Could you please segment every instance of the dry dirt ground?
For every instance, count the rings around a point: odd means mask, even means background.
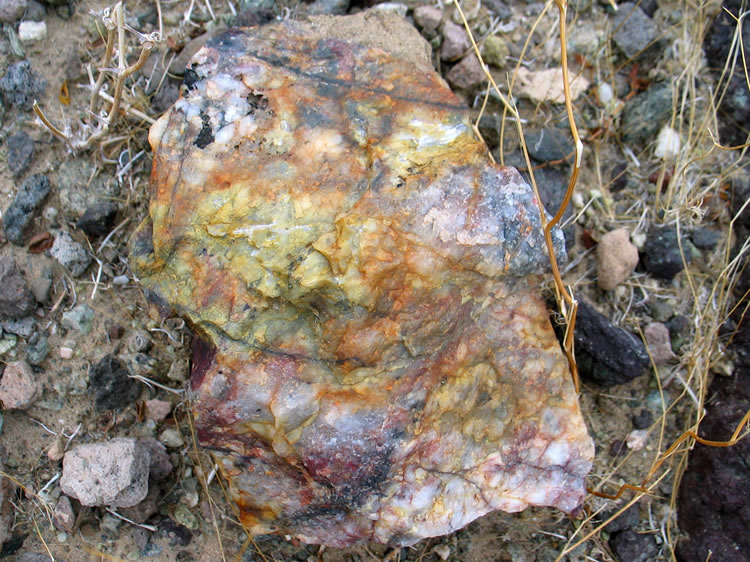
[[[235,11],[248,24],[270,17],[302,17],[309,3],[225,0],[161,0],[163,40],[154,46],[151,60],[127,82],[124,97],[128,105],[118,123],[88,149],[72,152],[27,110],[5,106],[0,144],[0,207],[6,209],[24,180],[34,174],[46,174],[53,189],[31,226],[31,235],[68,230],[97,260],[77,279],[44,252],[3,241],[0,253],[13,256],[30,284],[52,271],[51,297],[37,309],[35,331],[46,337],[50,353],[34,371],[44,393],[26,410],[3,410],[0,439],[7,452],[3,470],[13,482],[10,534],[0,556],[18,560],[384,560],[627,560],[671,560],[680,534],[676,519],[676,479],[684,465],[688,441],[650,476],[647,495],[627,491],[616,501],[590,495],[578,520],[546,508],[484,517],[459,532],[395,551],[378,545],[339,550],[308,546],[280,537],[258,537],[250,541],[224,498],[218,477],[203,488],[212,461],[193,446],[179,367],[189,359],[190,333],[177,319],[161,324],[149,318],[145,301],[127,266],[127,240],[147,210],[150,151],[146,139],[149,122],[167,108],[178,92],[179,79],[163,71],[193,38],[235,22]],[[581,0],[571,3],[568,24],[571,69],[592,83],[573,103],[584,146],[582,168],[572,203],[570,261],[563,268],[563,279],[577,297],[587,300],[615,324],[640,335],[650,322],[686,318],[687,326],[670,325],[674,356],[629,382],[607,387],[583,380],[579,399],[597,451],[589,487],[612,494],[624,483],[640,485],[662,453],[697,420],[710,377],[731,374],[733,358],[717,335],[729,302],[723,270],[731,254],[729,187],[748,161],[740,150],[718,150],[709,136],[719,128],[712,102],[716,84],[707,67],[723,67],[723,61],[705,61],[701,41],[720,4],[653,0],[641,4],[656,25],[656,49],[646,55],[624,56],[614,40],[613,8],[607,2]],[[155,512],[142,528],[101,509],[75,507],[74,532],[63,532],[52,525],[51,512],[59,495],[60,461],[47,454],[61,435],[69,446],[121,436],[160,436],[167,427],[180,431],[185,445],[169,448],[173,469],[157,490]],[[0,76],[11,63],[26,59],[46,87],[37,97],[49,120],[60,126],[86,118],[89,96],[87,68],[95,72],[104,51],[100,13],[109,4],[99,0],[62,1],[45,4],[46,38],[20,43],[17,23],[5,23],[0,38]],[[558,12],[554,3],[486,2],[462,2],[476,39],[498,35],[507,49],[505,67],[490,67],[504,94],[518,64],[532,71],[559,66]],[[687,270],[668,282],[640,267],[614,291],[603,292],[596,284],[596,243],[605,232],[624,227],[642,251],[653,225],[678,223],[688,233],[704,227],[717,235],[714,249],[687,248],[693,258]],[[670,85],[674,103],[667,119],[682,141],[679,155],[657,156],[655,135],[633,144],[622,141],[622,109],[660,82]],[[96,411],[88,389],[89,368],[110,352],[141,363],[130,367],[161,386],[144,383],[140,401],[118,413]],[[497,156],[523,166],[512,124],[506,130],[503,146],[497,149],[503,105],[491,94],[479,128]],[[565,118],[564,106],[543,98],[516,97],[525,131],[552,130]],[[116,202],[118,211],[110,235],[88,238],[74,227],[82,212],[98,198]],[[16,177],[8,166],[9,137],[22,130],[32,138],[34,150],[29,168]],[[127,23],[144,34],[159,30],[154,1],[126,1]],[[538,175],[551,177],[552,191],[563,192],[572,167],[548,155],[535,162]],[[29,337],[17,337],[6,330],[0,342],[2,363],[27,359]],[[62,323],[62,314],[83,303],[93,309],[92,330],[86,335]],[[161,422],[149,421],[142,402],[153,397],[173,403],[171,414]],[[484,83],[456,89],[479,115],[486,89]],[[611,537],[627,529],[639,537],[635,551],[613,552]],[[129,61],[138,57],[137,37],[128,31]],[[603,523],[637,499],[634,507],[605,529]],[[451,4],[443,2],[445,20],[459,21]],[[440,31],[424,35],[439,49]],[[446,74],[453,66],[434,57],[435,64]],[[410,19],[419,1],[405,1]],[[612,86],[611,101],[596,84]],[[145,336],[153,343],[142,350],[137,340]],[[359,2],[348,8],[355,11],[375,2]]]

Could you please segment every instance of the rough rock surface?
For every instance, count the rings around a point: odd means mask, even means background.
[[[34,299],[27,285],[25,278],[18,268],[15,261],[12,256],[7,255],[0,257],[0,318],[9,318],[14,319],[23,318],[34,311]]]
[[[291,534],[307,542],[341,546],[367,540],[406,546],[426,537],[450,532],[493,510],[519,511],[529,505],[550,505],[571,513],[580,505],[593,453],[565,362],[532,277],[548,264],[536,198],[516,170],[489,164],[485,147],[473,137],[469,113],[437,75],[375,48],[307,35],[304,24],[284,22],[252,30],[234,30],[209,41],[194,57],[183,97],[150,130],[154,153],[150,214],[131,241],[130,261],[156,309],[185,316],[195,332],[191,392],[198,439],[215,454],[245,524],[254,532]],[[554,231],[556,251],[564,255],[562,234]],[[406,35],[416,32],[396,17]]]
[[[0,402],[5,409],[25,409],[31,406],[41,393],[41,389],[35,378],[30,366],[24,361],[16,361],[7,364],[0,380]]]
[[[86,444],[75,447],[66,453],[63,460],[63,473],[59,483],[64,493],[79,500],[83,506],[94,506],[129,507],[137,504],[146,497],[148,490],[148,479],[150,460],[148,450],[133,438],[116,438],[106,442]]]
[[[597,284],[603,290],[610,291],[615,289],[618,285],[626,280],[635,269],[638,264],[639,258],[638,250],[630,241],[630,235],[626,229],[616,229],[604,235],[597,246]]]
[[[3,224],[6,238],[14,244],[23,246],[27,232],[36,213],[50,192],[51,188],[50,183],[47,177],[39,174],[35,174],[29,177],[19,189],[13,200],[3,215]]]

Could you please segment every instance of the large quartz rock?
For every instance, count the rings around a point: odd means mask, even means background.
[[[254,29],[233,30],[208,42],[190,64],[182,97],[150,130],[154,154],[149,215],[131,242],[131,262],[150,298],[164,314],[179,313],[196,332],[190,389],[199,443],[214,453],[244,522],[255,533],[282,532],[308,542],[339,546],[367,540],[407,546],[425,537],[448,533],[493,510],[516,511],[539,504],[573,513],[582,502],[593,453],[567,367],[536,286],[548,262],[535,195],[516,170],[489,164],[485,147],[473,137],[469,113],[435,72],[373,47],[320,37],[314,25],[285,22]],[[387,29],[408,35],[412,29],[393,15]],[[564,254],[562,233],[553,232],[558,254]]]

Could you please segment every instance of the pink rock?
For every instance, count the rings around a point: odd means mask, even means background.
[[[443,42],[441,46],[440,55],[441,59],[448,62],[456,60],[462,56],[467,50],[471,48],[471,43],[467,34],[463,26],[447,21],[443,29]]]
[[[436,31],[440,24],[442,19],[442,11],[437,7],[429,5],[423,5],[415,8],[413,15],[415,22],[419,28],[427,32],[432,32]]]
[[[75,521],[75,514],[68,496],[61,495],[55,506],[53,514],[53,523],[58,530],[70,533],[74,527]]]
[[[658,322],[654,322],[647,325],[644,331],[644,335],[650,354],[653,359],[655,364],[660,365],[665,363],[674,357],[671,346],[671,342],[669,330],[663,323]]]
[[[148,480],[150,457],[148,450],[133,438],[116,438],[109,441],[80,445],[68,451],[63,458],[63,473],[60,483],[64,493],[79,500],[82,505],[89,506],[129,507],[137,504],[146,497],[148,490]]]
[[[41,393],[41,389],[36,381],[31,368],[25,361],[16,361],[7,365],[0,381],[0,401],[4,409],[25,409],[31,406]]]
[[[449,71],[446,77],[450,83],[459,88],[467,89],[482,83],[487,80],[485,73],[479,60],[473,52],[466,56]]]
[[[147,418],[156,422],[163,421],[169,414],[172,408],[171,402],[157,399],[152,399],[145,402],[146,410],[146,414]]]
[[[626,280],[635,269],[639,260],[638,250],[630,241],[630,237],[627,229],[618,229],[605,234],[599,242],[597,249],[597,256],[598,260],[597,267],[598,286],[602,289],[607,291],[614,290],[618,285]]]

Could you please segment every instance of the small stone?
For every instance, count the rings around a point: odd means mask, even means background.
[[[140,444],[147,449],[150,455],[150,460],[149,477],[155,481],[160,481],[170,474],[173,469],[173,465],[164,445],[152,437],[146,437],[139,440]]]
[[[6,72],[0,81],[0,95],[5,103],[13,107],[17,107],[28,112],[32,109],[32,103],[35,98],[41,97],[46,87],[46,81],[32,71],[29,61],[21,61],[9,65]]]
[[[84,335],[90,334],[93,328],[94,311],[87,304],[79,304],[69,311],[64,312],[62,318],[62,324],[66,329],[76,331]]]
[[[703,227],[695,230],[690,237],[692,242],[695,247],[701,250],[708,250],[710,251],[715,249],[721,239],[721,233],[715,230]]]
[[[26,348],[26,360],[32,365],[36,367],[42,364],[49,354],[49,343],[47,342],[47,338],[40,334],[34,334],[37,338],[32,337],[35,341],[30,340]]]
[[[149,351],[152,346],[152,341],[149,334],[146,330],[137,330],[132,333],[128,339],[127,345],[128,349],[132,352],[144,353]]]
[[[641,146],[654,139],[660,129],[669,118],[672,112],[672,89],[669,83],[659,83],[651,86],[631,100],[626,104],[622,114],[621,127],[623,141]]]
[[[28,0],[26,11],[23,15],[22,20],[25,21],[44,21],[46,14],[46,10],[43,4],[34,0]]]
[[[478,85],[487,80],[485,73],[479,60],[474,53],[470,53],[450,69],[446,75],[447,81],[456,87],[461,88],[468,89]]]
[[[29,282],[31,292],[37,303],[44,305],[49,303],[49,298],[53,280],[52,269],[46,264],[39,268],[32,270],[31,275],[30,284]]]
[[[0,341],[0,355],[4,355],[12,350],[16,346],[17,342],[17,336],[8,334],[3,337]]]
[[[666,322],[673,316],[675,308],[675,304],[672,299],[667,300],[653,299],[649,304],[650,313],[653,319],[658,322]]]
[[[199,526],[199,522],[197,517],[187,505],[181,503],[175,508],[174,515],[175,521],[179,524],[192,530],[196,530]]]
[[[625,442],[628,448],[634,451],[640,450],[644,448],[648,438],[648,430],[633,430],[627,435]]]
[[[168,379],[179,382],[185,382],[188,377],[188,365],[186,360],[176,359],[171,364],[167,376]]]
[[[314,0],[313,2],[307,5],[306,10],[309,15],[340,15],[346,13],[349,7],[350,1],[348,0]]]
[[[643,11],[638,5],[627,2],[619,5],[613,23],[614,32],[613,37],[615,43],[628,59],[635,58],[653,44],[658,35],[658,29],[656,25]]]
[[[36,328],[36,320],[31,315],[24,318],[15,320],[6,320],[0,323],[4,332],[17,335],[25,339],[30,337]]]
[[[58,499],[53,512],[53,523],[58,530],[71,533],[75,523],[75,515],[69,498],[62,494]]]
[[[41,41],[47,38],[47,29],[46,24],[43,20],[38,22],[32,21],[24,21],[20,23],[18,31],[18,36],[21,41],[25,43]]]
[[[25,278],[19,270],[13,257],[9,255],[0,257],[0,317],[15,319],[22,318],[32,313],[35,307],[33,297],[27,286]]]
[[[658,548],[654,540],[650,534],[638,534],[631,530],[624,530],[612,536],[609,540],[609,545],[617,559],[622,562],[648,562],[656,559],[658,552]]]
[[[540,162],[550,162],[554,161],[567,160],[571,161],[575,155],[575,149],[568,132],[554,127],[528,132],[526,135],[527,148],[531,157]]]
[[[638,525],[640,521],[640,512],[638,504],[634,504],[622,512],[613,520],[606,524],[605,530],[612,535],[618,532]],[[596,518],[601,521],[606,521],[616,514],[620,510],[620,506],[613,506],[602,513]]]
[[[667,326],[659,322],[654,322],[647,325],[644,331],[644,336],[649,350],[655,364],[658,365],[664,364],[674,357],[672,352],[670,334]]]
[[[373,8],[378,11],[384,12],[393,13],[405,19],[408,11],[408,6],[402,3],[396,2],[383,2],[375,5]]]
[[[115,276],[112,280],[112,284],[118,286],[124,286],[128,284],[130,280],[128,276],[126,275],[117,275],[119,276]]]
[[[69,270],[74,277],[82,275],[88,267],[92,260],[91,257],[81,244],[74,240],[72,236],[67,232],[63,231],[57,235],[53,244],[49,251],[50,255],[60,263],[64,267]]]
[[[624,441],[620,439],[616,439],[611,442],[609,452],[610,456],[615,457],[622,456],[626,451],[626,445]]]
[[[28,409],[41,394],[41,389],[34,376],[31,368],[27,362],[23,361],[16,361],[7,364],[0,380],[0,402],[4,409]]]
[[[513,12],[507,4],[501,0],[484,0],[483,4],[498,17],[502,20],[510,19],[513,15]]]
[[[20,131],[8,137],[6,141],[8,169],[15,177],[22,175],[29,167],[32,160],[34,149],[34,143],[30,136],[24,131]]]
[[[438,7],[430,5],[420,5],[415,8],[413,14],[414,20],[418,27],[424,32],[433,33],[438,29],[442,20],[442,12]]]
[[[91,366],[89,370],[89,393],[93,395],[96,409],[100,411],[104,410],[121,409],[131,404],[140,396],[141,388],[138,382],[129,377],[129,373],[121,362],[110,354],[105,356],[97,363]]]
[[[630,241],[630,237],[627,229],[617,229],[604,235],[599,242],[597,249],[597,283],[602,290],[611,291],[627,279],[637,266],[639,258],[638,250]]]
[[[171,402],[157,399],[152,399],[145,402],[146,410],[146,417],[156,422],[161,422],[168,416],[172,408]]]
[[[650,231],[642,253],[644,267],[654,277],[668,281],[674,278],[676,274],[685,269],[676,227],[671,226],[663,228],[653,227]],[[683,239],[684,260],[690,263],[692,256]]]
[[[47,451],[47,456],[52,462],[57,462],[63,458],[65,453],[65,443],[63,439],[62,435],[57,435]]]
[[[0,22],[13,23],[21,18],[26,10],[27,6],[27,0],[0,0]]]
[[[649,409],[643,408],[637,414],[632,417],[632,421],[634,428],[639,430],[648,429],[653,423],[653,415]]]
[[[134,506],[120,509],[119,513],[123,516],[137,523],[144,523],[153,515],[158,512],[158,508],[161,492],[158,486],[150,485],[148,493],[145,499]]]
[[[59,348],[59,354],[62,359],[72,359],[74,350],[71,347],[63,346]]]
[[[548,102],[560,104],[565,103],[565,93],[562,67],[556,67],[539,70],[532,70],[522,67],[517,70],[518,93],[523,95],[536,102]],[[590,81],[580,73],[571,76],[570,85],[570,95],[573,100],[577,99],[580,95],[588,89]]]
[[[629,332],[612,324],[607,318],[585,301],[581,299],[578,306],[575,335],[576,356],[580,372],[583,377],[603,386],[610,386],[625,383],[641,375],[650,363],[644,344],[641,340]]]
[[[3,222],[6,239],[16,245],[24,245],[24,238],[36,213],[50,192],[50,183],[47,177],[39,174],[31,175],[24,183],[3,215]]]
[[[463,26],[447,20],[443,28],[443,42],[441,46],[440,55],[441,60],[449,62],[457,60],[466,52],[471,48],[471,44],[467,34]]]
[[[88,207],[81,218],[76,222],[76,227],[83,231],[90,236],[105,236],[110,232],[114,224],[118,208],[116,203],[112,201],[102,200]]]
[[[179,448],[184,445],[184,441],[181,434],[178,430],[171,428],[167,428],[159,435],[159,439],[166,447],[171,448]]]
[[[510,51],[508,46],[504,39],[496,35],[491,35],[485,39],[481,52],[484,60],[488,64],[500,68],[506,68],[507,60],[510,55]]]
[[[148,490],[149,452],[133,438],[116,438],[106,442],[79,445],[66,453],[63,460],[63,472],[60,484],[64,493],[79,500],[85,506],[130,507],[136,505],[146,497]]]
[[[451,550],[449,546],[444,544],[442,545],[438,545],[432,550],[439,556],[441,560],[448,560],[451,554]]]

